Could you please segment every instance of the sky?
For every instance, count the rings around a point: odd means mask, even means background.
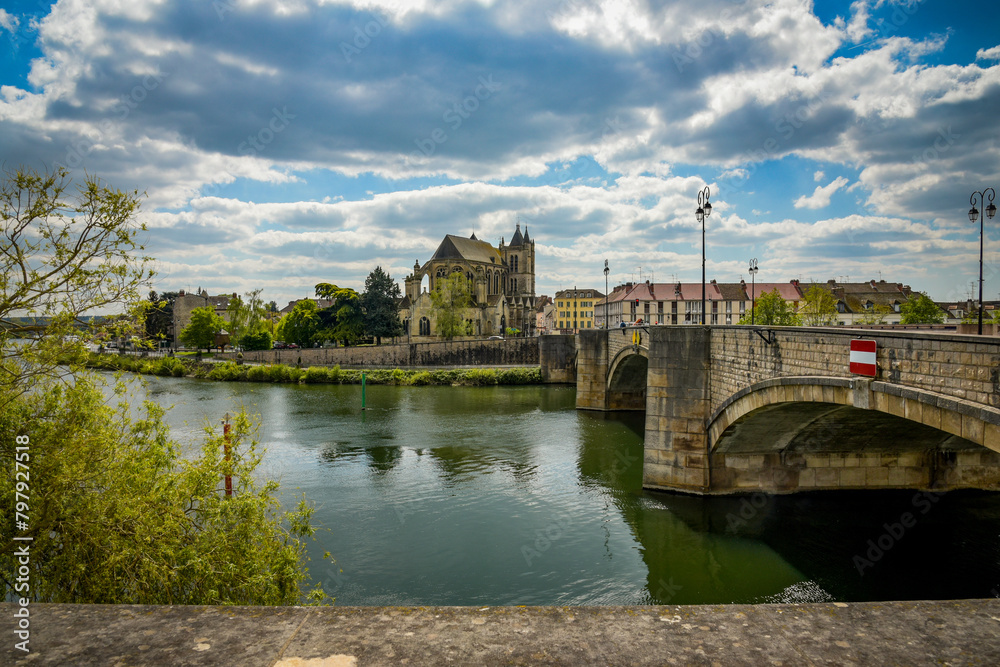
[[[214,294],[255,290],[280,304],[310,295],[319,281],[360,289],[377,264],[399,281],[429,259],[445,234],[472,235],[496,244],[520,223],[536,242],[536,294],[582,285],[603,290],[604,259],[609,261],[611,285],[630,280],[700,282],[702,248],[697,196],[707,185],[713,209],[705,224],[707,275],[724,283],[747,278],[748,261],[758,259],[757,282],[885,279],[905,283],[942,301],[967,298],[979,274],[979,228],[968,220],[971,193],[1000,185],[1000,24],[994,3],[983,0],[730,1],[450,0],[178,0],[3,0],[0,18],[0,157],[5,167],[67,168],[76,180],[92,173],[116,188],[145,192],[140,214],[158,291],[203,288]],[[999,217],[986,226],[984,298],[1000,299]]]

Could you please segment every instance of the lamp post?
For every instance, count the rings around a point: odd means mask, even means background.
[[[983,283],[983,254],[984,232],[984,222],[987,217],[991,219],[995,216],[997,208],[993,202],[995,195],[995,190],[991,187],[981,191],[975,191],[970,198],[971,208],[968,213],[970,221],[974,223],[979,219],[981,228],[980,233],[979,276],[978,335],[982,335],[983,313],[983,299],[982,295]],[[980,203],[983,207],[983,215],[980,220],[980,212],[976,206],[976,198],[978,194]],[[989,204],[985,204],[988,198]]]
[[[748,270],[752,277],[752,290],[751,313],[751,325],[755,324],[755,276],[758,270],[758,263],[756,258],[752,258],[750,261]]]
[[[605,259],[604,264],[604,273],[606,285],[605,296],[605,329],[608,330],[609,328],[608,303],[608,280],[609,268],[608,261],[609,260]]]
[[[705,324],[706,299],[705,248],[705,219],[710,216],[712,210],[712,206],[709,200],[710,196],[710,190],[707,185],[698,195],[698,207],[696,210],[696,219],[702,224],[702,292],[701,315],[701,325]]]

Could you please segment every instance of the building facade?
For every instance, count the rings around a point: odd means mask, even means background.
[[[183,290],[179,291],[173,305],[172,332],[173,347],[180,347],[181,343],[179,339],[180,332],[191,322],[191,313],[195,308],[212,307],[216,315],[227,320],[227,308],[231,299],[236,297],[236,293],[223,295],[211,296],[204,290],[200,290],[195,294],[188,294]]]
[[[535,257],[534,242],[528,235],[527,227],[522,234],[519,222],[509,244],[502,239],[498,248],[473,236],[468,238],[451,235],[446,236],[430,259],[422,265],[415,261],[413,273],[405,278],[404,296],[399,305],[399,316],[410,339],[439,339],[430,295],[440,283],[457,272],[468,281],[473,304],[465,309],[466,335],[478,337],[504,334],[508,328],[517,330],[520,335],[533,335],[536,325],[535,290]]]
[[[555,307],[553,319],[557,333],[576,333],[583,329],[595,328],[594,314],[596,303],[604,298],[604,294],[594,289],[573,287],[575,288],[557,291],[554,299]]]

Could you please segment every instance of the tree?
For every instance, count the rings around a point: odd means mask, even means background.
[[[32,386],[28,379],[60,375],[59,364],[82,359],[83,343],[107,335],[118,336],[136,333],[131,323],[143,320],[140,304],[143,288],[154,275],[137,237],[146,227],[137,221],[140,193],[113,190],[91,175],[70,195],[71,182],[64,168],[47,175],[26,168],[5,171],[0,186],[0,217],[3,225],[0,252],[0,397],[7,399]],[[93,326],[82,318],[85,312],[114,309],[127,315]]]
[[[830,292],[817,285],[813,285],[805,292],[803,305],[799,309],[805,325],[810,326],[828,326],[834,324],[838,313],[836,305],[837,300]]]
[[[145,333],[148,338],[156,340],[162,340],[166,338],[173,319],[173,306],[178,292],[165,292],[159,295],[155,290],[151,290],[147,298],[148,304],[145,311]]]
[[[262,330],[263,324],[262,320],[266,317],[267,312],[260,295],[262,289],[257,289],[244,295],[245,299],[235,296],[229,302],[227,306],[227,315],[230,319],[227,323],[227,329],[230,335],[230,341],[235,346],[242,346],[245,336],[254,336]]]
[[[917,292],[911,294],[908,300],[901,305],[900,310],[902,315],[900,324],[938,324],[944,321],[945,314],[925,293]]]
[[[304,347],[311,346],[317,334],[320,330],[320,321],[317,304],[312,299],[304,299],[297,302],[292,311],[283,317],[278,326],[277,334],[281,340]]]
[[[368,275],[365,284],[365,291],[362,297],[362,306],[364,313],[364,329],[367,334],[375,337],[377,346],[381,344],[381,337],[393,337],[401,335],[403,331],[397,309],[397,304],[402,295],[399,286],[379,265]]]
[[[448,340],[465,332],[464,310],[472,305],[471,293],[468,280],[462,272],[455,272],[446,278],[437,280],[435,288],[430,294],[432,305],[431,310],[436,322],[438,334]]]
[[[124,383],[113,389],[116,406],[106,405],[101,381],[86,371],[70,386],[51,381],[29,396],[21,396],[0,409],[0,429],[12,437],[0,439],[0,454],[5,461],[15,461],[15,433],[28,448],[31,479],[30,525],[16,534],[32,541],[15,543],[14,519],[0,524],[0,575],[8,597],[15,589],[13,574],[22,564],[29,568],[31,602],[130,604],[301,604],[307,575],[304,540],[314,532],[310,524],[311,507],[302,502],[296,511],[281,514],[275,493],[278,483],[257,481],[261,452],[246,414],[237,415],[230,436],[230,460],[225,460],[223,435],[212,427],[196,456],[172,441],[160,407],[148,401],[140,410],[132,406]],[[0,501],[15,508],[15,475],[0,475]],[[15,563],[15,546],[30,543],[30,563]],[[232,475],[234,495],[225,497],[223,474]]]
[[[72,331],[84,339],[104,332],[76,330],[87,310],[111,310],[117,333],[126,332],[125,323],[145,322],[140,296],[151,274],[136,242],[138,194],[111,190],[89,176],[74,200],[65,199],[66,171],[44,176],[23,170],[7,173],[0,194],[4,238],[0,242],[0,374],[0,457],[9,472],[0,476],[0,503],[7,508],[30,505],[30,521],[23,527],[11,520],[0,522],[0,577],[6,599],[16,594],[35,602],[224,604],[293,604],[301,602],[306,569],[302,539],[311,534],[310,507],[301,503],[297,512],[279,514],[275,483],[256,481],[260,455],[247,416],[238,414],[231,438],[231,458],[224,459],[222,435],[212,431],[198,453],[174,443],[163,421],[163,410],[150,403],[134,406],[135,386],[104,381],[81,364],[82,346],[65,343]],[[236,495],[227,499],[220,492],[222,473],[234,477]],[[31,587],[26,590],[13,577],[27,567]],[[30,544],[30,559],[17,559],[15,547]],[[57,365],[69,361],[71,374]],[[30,465],[30,498],[26,487]]]
[[[273,338],[269,330],[261,330],[254,334],[248,334],[243,337],[241,343],[243,349],[248,351],[261,350],[268,350],[273,348]]]
[[[195,349],[210,348],[214,345],[216,335],[224,329],[225,323],[215,312],[213,308],[209,306],[192,309],[190,323],[180,332],[179,337],[182,343]]]
[[[770,292],[765,292],[758,297],[753,313],[753,319],[756,324],[771,326],[797,326],[801,324],[801,320],[791,307],[781,296],[777,289]],[[738,324],[751,324],[751,312],[747,311]]]
[[[329,307],[322,310],[320,314],[322,320],[323,336],[332,339],[341,341],[347,346],[361,339],[364,334],[364,316],[361,297],[356,291],[350,288],[342,288],[329,283],[319,283],[315,287],[317,297],[333,301]]]

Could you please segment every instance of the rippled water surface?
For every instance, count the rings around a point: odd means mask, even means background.
[[[1000,595],[1000,494],[971,493],[925,496],[912,492],[820,493],[781,497],[696,498],[641,490],[642,414],[606,415],[574,410],[575,390],[569,387],[367,387],[367,411],[361,412],[361,386],[240,384],[150,377],[151,396],[166,407],[175,438],[185,443],[198,442],[205,423],[244,406],[261,416],[261,440],[269,447],[262,470],[281,481],[282,502],[291,507],[302,492],[317,505],[315,520],[323,528],[310,548],[312,573],[339,604],[564,605],[959,598]],[[914,516],[912,528],[899,523],[906,512]],[[320,558],[325,550],[337,558],[334,566]]]

